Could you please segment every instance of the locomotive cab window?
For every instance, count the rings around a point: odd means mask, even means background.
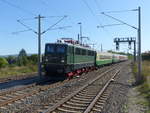
[[[65,46],[63,45],[47,45],[46,48],[45,52],[48,54],[61,54],[65,53]]]
[[[46,53],[54,53],[55,51],[55,47],[52,45],[47,45],[46,48]]]
[[[56,52],[59,53],[65,53],[65,47],[63,46],[57,46],[56,48]]]

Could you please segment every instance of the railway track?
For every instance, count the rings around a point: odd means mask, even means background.
[[[10,104],[14,102],[25,98],[39,93],[39,92],[44,91],[50,88],[53,88],[58,87],[62,84],[64,84],[62,83],[67,81],[65,80],[62,82],[57,82],[53,84],[42,86],[38,85],[35,83],[25,86],[19,88],[11,89],[13,90],[8,90],[0,92],[0,108],[6,105]]]
[[[96,112],[100,112],[102,109],[104,104],[107,99],[106,97],[108,97],[108,92],[105,92],[108,87],[111,83],[111,82],[120,71],[120,69],[118,70],[114,68],[113,68],[101,74],[101,76],[99,76],[91,81],[87,84],[82,87],[78,90],[72,93],[68,96],[64,98],[60,101],[54,105],[48,108],[46,105],[46,108],[43,107],[43,110],[38,110],[38,112],[49,113],[81,113]],[[45,108],[47,110],[44,110]]]
[[[5,106],[10,105],[14,103],[21,103],[20,101],[25,98],[27,98],[40,93],[41,92],[43,92],[51,88],[52,89],[57,87],[61,87],[61,85],[62,85],[68,81],[68,83],[70,83],[75,80],[73,80],[67,81],[69,80],[66,80],[62,82],[58,82],[50,85],[43,85],[45,86],[38,85],[34,83],[35,84],[30,84],[30,85],[19,88],[13,89],[14,90],[9,90],[2,92],[0,92],[0,109],[3,108],[8,109],[7,108],[7,107],[5,108]],[[104,81],[100,83],[100,81],[94,84],[96,85],[89,87],[90,88],[86,90],[83,92],[88,94],[88,91],[91,91],[92,88],[93,90],[98,83],[101,87],[101,89],[103,85],[105,80]],[[112,66],[106,68],[102,71],[103,70],[99,71],[96,71],[95,74],[99,74],[104,73],[101,75],[108,73],[108,71],[106,72],[103,71],[106,70],[114,70],[115,68],[112,69]],[[43,109],[37,109],[36,112],[39,112],[44,111],[44,113],[46,109],[48,109],[50,104],[48,105],[43,105]],[[90,94],[89,93],[89,97],[85,98],[85,100],[90,100],[90,95],[91,96],[95,94],[97,94],[97,93],[99,90],[98,91],[96,87],[95,91]],[[77,97],[77,99],[78,99],[83,96],[82,94]],[[97,80],[95,80],[99,78],[99,79],[102,77],[98,78],[100,77],[97,78],[93,80],[95,81],[99,81]],[[93,83],[89,82],[87,86]],[[27,108],[31,106],[29,105],[31,104],[27,105]],[[64,97],[68,96],[66,92],[66,96],[65,94]],[[60,100],[63,98],[61,98],[57,100],[59,101],[62,100]],[[106,79],[106,76],[103,78]],[[116,66],[118,65],[114,65],[114,67]],[[69,92],[68,94],[70,95]],[[91,98],[93,99],[92,97]]]

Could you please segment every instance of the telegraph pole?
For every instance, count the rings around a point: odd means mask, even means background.
[[[132,28],[137,30],[138,40],[138,56],[137,60],[138,66],[138,73],[136,77],[136,82],[137,84],[140,83],[143,78],[141,74],[143,73],[141,73],[142,71],[142,64],[141,49],[141,8],[139,5],[138,9],[129,10],[123,11],[115,11],[108,12],[106,13],[111,13],[115,12],[113,13],[117,12],[115,13],[119,12],[120,14],[120,12],[133,11],[137,11],[138,13],[138,27],[133,26],[121,20],[107,14],[103,12],[100,14],[102,14],[110,18],[112,18],[112,19],[117,21]],[[104,25],[106,26],[102,26],[102,27],[109,26],[111,25]]]
[[[102,44],[101,45],[101,53],[103,51]]]
[[[40,15],[37,15],[39,16],[34,18],[37,19],[38,19],[38,31],[37,36],[38,34],[38,74],[40,78],[42,74],[42,71],[41,68],[42,70],[41,65],[42,61],[41,48],[41,34],[42,36],[41,29],[41,18],[46,18]]]
[[[138,83],[142,80],[142,76],[141,73],[142,69],[142,65],[141,60],[142,62],[141,53],[141,7],[138,7],[138,69],[137,82]]]
[[[82,45],[82,23],[81,22],[77,23],[80,25],[80,39]]]
[[[45,33],[50,30],[63,29],[68,27],[72,27],[71,26],[67,26],[55,28],[52,28],[55,26],[67,17],[68,16],[64,16],[54,24],[52,25],[48,28],[42,32],[41,31],[41,19],[43,18],[47,18],[40,15],[39,15],[33,19],[37,19],[38,21],[38,32],[37,32],[28,26],[24,24],[24,23],[19,20],[16,21],[18,22],[25,27],[29,29],[28,30],[20,31],[18,32],[31,31],[38,35],[38,76],[40,76],[41,78],[42,73],[41,66],[42,62],[41,47],[41,36]],[[17,33],[16,31],[15,33]]]
[[[136,41],[134,41],[134,54],[133,52],[134,56],[134,62],[136,62]]]
[[[42,18],[39,14],[37,18],[38,18],[38,74],[41,78],[41,64],[42,60],[41,51],[41,18]]]

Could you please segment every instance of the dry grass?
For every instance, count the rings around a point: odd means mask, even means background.
[[[143,61],[142,64],[142,75],[144,79],[142,83],[142,84],[139,85],[139,88],[138,88],[141,93],[141,94],[145,99],[146,101],[139,102],[143,105],[146,106],[148,106],[150,110],[150,62],[150,61]],[[137,70],[137,65],[134,65],[133,70],[133,72],[136,76]],[[150,111],[149,109],[147,112],[148,113],[150,113]]]
[[[37,72],[37,66],[35,65],[29,65],[27,66],[20,66],[22,67],[16,66],[10,66],[5,68],[1,68],[0,71],[0,78],[5,78],[13,76],[20,75],[28,74],[33,72]]]

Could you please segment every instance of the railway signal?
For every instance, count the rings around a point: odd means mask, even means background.
[[[134,63],[136,60],[136,38],[134,37],[126,37],[128,38],[124,37],[126,38],[116,38],[114,39],[114,43],[116,43],[116,49],[119,50],[119,43],[122,43],[127,42],[129,46],[129,49],[131,49],[131,43],[135,44],[134,45]]]

